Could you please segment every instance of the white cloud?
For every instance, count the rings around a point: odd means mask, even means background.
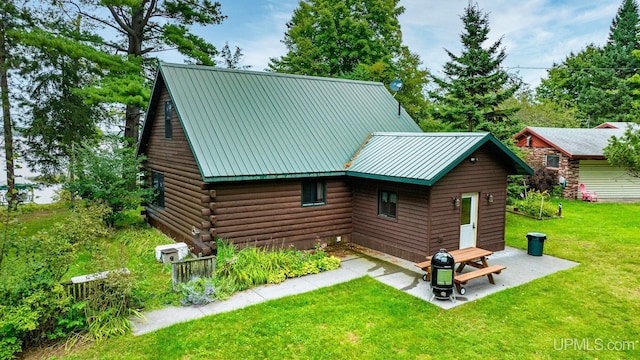
[[[535,86],[547,71],[529,68],[547,68],[563,60],[572,52],[578,52],[591,42],[601,46],[606,40],[611,22],[616,13],[621,1],[579,0],[535,0],[523,1],[501,0],[479,0],[478,4],[482,11],[489,13],[490,32],[489,37],[491,43],[502,37],[507,56],[504,65],[514,71],[517,67],[520,76],[528,83]],[[231,46],[239,46],[245,55],[243,63],[259,71],[266,69],[270,58],[284,55],[287,51],[282,42],[287,24],[298,5],[298,0],[235,0],[222,2],[222,12],[229,17],[220,25],[213,25],[199,32],[217,46],[222,47],[227,40]],[[461,47],[459,36],[463,28],[461,17],[468,2],[464,0],[401,0],[400,4],[407,9],[400,17],[404,42],[414,52],[419,54],[425,67],[437,74],[449,59],[444,48],[458,55]]]
[[[578,52],[591,42],[601,46],[606,40],[610,24],[617,11],[619,4],[594,0],[551,1],[547,0],[515,1],[503,0],[477,1],[482,11],[489,13],[490,34],[489,39],[491,44],[502,36],[507,55],[504,65],[509,68],[520,67],[519,74],[526,82],[535,86],[546,71],[526,68],[544,68],[552,66],[554,62],[561,62],[571,52]],[[425,66],[437,74],[449,59],[444,50],[445,48],[458,55],[461,47],[459,35],[463,29],[461,18],[468,1],[405,0],[400,2],[407,10],[400,18],[403,29],[404,40],[411,50],[420,54]]]

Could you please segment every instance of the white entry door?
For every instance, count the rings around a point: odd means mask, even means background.
[[[461,203],[460,230],[460,243],[459,248],[461,249],[469,247],[475,247],[476,243],[478,206],[478,193],[468,193],[466,194],[462,194]]]

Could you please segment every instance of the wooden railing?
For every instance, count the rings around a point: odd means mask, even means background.
[[[178,284],[189,282],[191,280],[196,277],[204,277],[208,278],[212,276],[215,271],[216,263],[216,256],[208,256],[206,257],[202,257],[175,262],[172,263],[172,278],[173,290],[175,291]]]
[[[86,275],[74,277],[70,281],[62,283],[68,294],[75,298],[78,301],[84,300],[97,292],[104,291],[104,280],[110,273],[125,274],[129,274],[129,271],[126,267],[121,269]]]
[[[78,301],[85,300],[93,294],[99,291],[103,291],[104,287],[104,282],[95,280],[96,281],[92,281],[80,283],[74,283],[70,281],[62,283],[64,287],[68,294]]]

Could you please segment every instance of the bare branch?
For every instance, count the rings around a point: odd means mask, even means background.
[[[146,26],[148,23],[153,14],[153,12],[155,9],[157,5],[157,0],[151,0],[149,8],[148,7],[147,12],[144,17],[144,25]]]
[[[128,34],[134,34],[134,33],[133,29],[124,22],[113,6],[109,5],[107,7],[111,13],[114,19],[118,24],[121,28],[124,31]]]

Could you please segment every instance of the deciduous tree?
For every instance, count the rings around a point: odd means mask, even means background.
[[[609,140],[609,144],[604,150],[604,154],[612,165],[624,168],[631,176],[640,177],[640,131],[636,128],[628,127],[623,137],[613,137]]]

